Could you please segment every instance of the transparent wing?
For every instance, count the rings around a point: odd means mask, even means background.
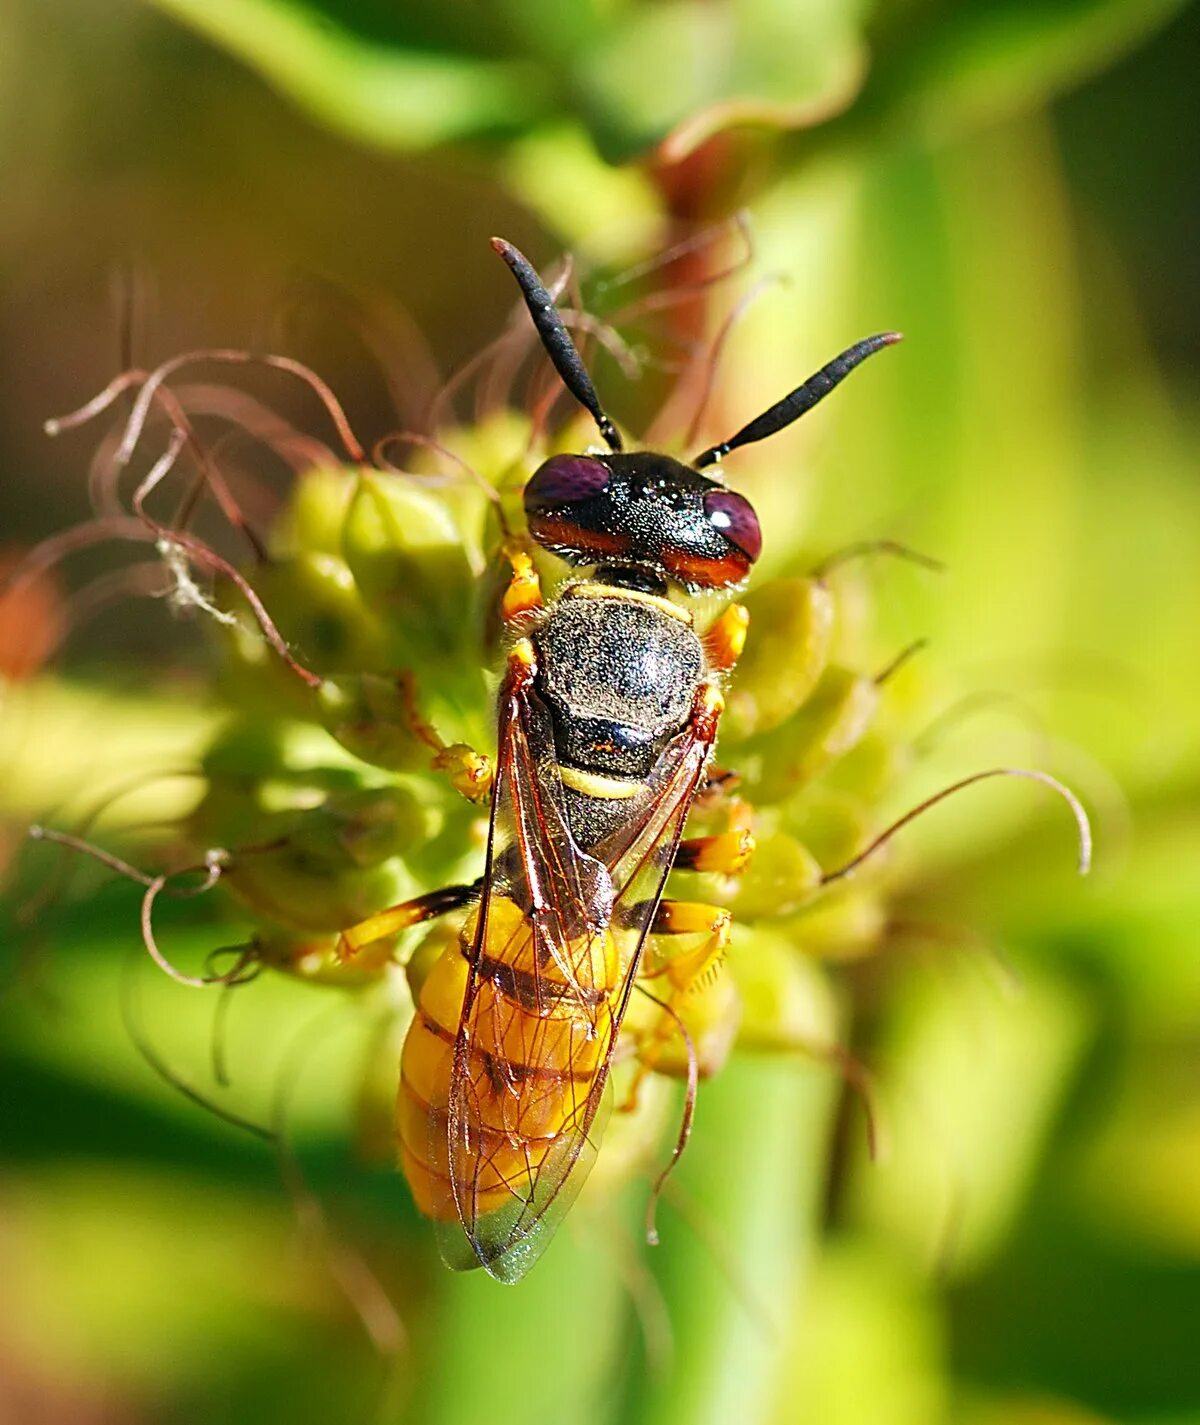
[[[481,1265],[499,1280],[517,1281],[544,1250],[594,1162],[605,1111],[609,1064],[651,920],[716,730],[682,732],[664,755],[644,795],[631,805],[631,818],[592,856],[580,850],[570,833],[554,761],[551,723],[525,669],[512,664],[501,697],[497,779],[493,797],[484,892],[466,942],[470,944],[459,1027],[452,1047],[447,1110],[429,1115],[430,1162],[441,1165],[454,1210],[437,1213],[443,1255],[452,1267]]]

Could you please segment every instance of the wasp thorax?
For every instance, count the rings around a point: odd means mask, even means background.
[[[575,564],[599,564],[647,569],[692,589],[726,587],[744,581],[761,550],[761,531],[752,505],[742,496],[667,455],[654,452],[554,455],[535,472],[525,488],[524,501],[531,536],[541,545]]]

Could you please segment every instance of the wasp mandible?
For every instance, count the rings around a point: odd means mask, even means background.
[[[852,346],[732,436],[685,464],[663,452],[625,450],[549,292],[525,257],[508,242],[492,240],[517,281],[540,340],[566,389],[594,419],[606,449],[552,456],[533,473],[522,494],[530,539],[580,572],[547,602],[527,551],[510,550],[513,575],[501,604],[509,645],[498,701],[498,727],[484,873],[475,883],[446,887],[376,915],[343,933],[344,955],[449,911],[468,911],[457,944],[444,951],[424,980],[402,1053],[396,1125],[401,1163],[419,1209],[437,1223],[444,1256],[453,1267],[481,1265],[500,1281],[517,1281],[537,1259],[577,1192],[595,1156],[608,1077],[627,1007],[653,943],[658,992],[668,1017],[722,959],[731,921],[725,908],[663,897],[673,867],[737,875],[753,850],[748,827],[692,839],[685,835],[689,809],[714,778],[710,767],[723,705],[721,688],[745,644],[749,615],[734,602],[701,634],[694,625],[694,596],[738,589],[762,551],[760,524],[750,502],[709,473],[726,455],[794,423],[870,355],[900,339],[897,333],[876,334]],[[638,1045],[644,1068],[652,1066],[656,1044]]]

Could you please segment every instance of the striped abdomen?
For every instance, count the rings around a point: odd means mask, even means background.
[[[571,940],[558,950],[562,965],[535,943],[529,919],[513,901],[494,893],[488,901],[487,940],[480,950],[470,999],[466,1002],[479,910],[463,926],[460,949],[449,949],[439,958],[422,987],[403,1051],[397,1123],[402,1165],[420,1211],[436,1220],[449,1221],[461,1216],[464,1200],[473,1218],[529,1198],[537,1174],[557,1143],[585,1126],[591,1092],[612,1048],[612,997],[624,978],[620,952],[609,930]],[[447,1117],[453,1088],[459,1124],[451,1173]],[[465,1044],[462,1072],[454,1085],[454,1047],[461,1023]]]

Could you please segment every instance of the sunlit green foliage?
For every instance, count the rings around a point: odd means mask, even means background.
[[[219,697],[196,680],[128,690],[49,677],[7,689],[0,712],[0,812],[13,847],[26,821],[65,805],[77,817],[107,791],[153,771],[165,778],[116,803],[87,833],[132,849],[154,845],[137,828],[166,818],[204,844],[268,838],[304,825],[281,858],[231,882],[241,910],[163,901],[159,927],[173,957],[195,966],[269,914],[274,962],[305,974],[268,974],[230,1000],[225,1092],[210,1070],[215,992],[190,991],[157,976],[141,956],[138,894],[88,868],[36,927],[18,916],[54,863],[42,848],[15,864],[3,964],[16,978],[0,1004],[0,1372],[79,1415],[107,1396],[132,1419],[819,1421],[824,1425],[1183,1423],[1200,1413],[1200,729],[1194,647],[1200,602],[1195,410],[1167,392],[1124,279],[1098,245],[1064,176],[1046,105],[1113,61],[1183,7],[1174,0],[1021,0],[1018,4],[297,4],[285,0],[162,0],[179,69],[216,63],[176,20],[231,54],[348,142],[423,158],[469,195],[467,205],[523,207],[544,254],[577,243],[603,272],[660,245],[669,215],[716,217],[749,200],[756,261],[746,284],[772,272],[725,350],[701,440],[724,432],[867,330],[897,327],[904,344],[797,430],[747,453],[731,476],[753,497],[768,536],[752,600],[762,636],[730,697],[728,743],[763,811],[761,857],[739,891],[731,966],[746,1008],[738,1051],[706,1085],[676,1192],[661,1206],[661,1248],[641,1246],[645,1175],[638,1130],[611,1138],[613,1164],[643,1174],[637,1193],[602,1179],[546,1259],[517,1292],[449,1276],[391,1167],[387,1104],[401,982],[375,991],[328,989],[327,934],[347,910],[340,902],[296,918],[317,869],[360,907],[426,887],[428,875],[478,866],[469,807],[399,791],[379,766],[408,772],[425,750],[412,746],[385,675],[402,656],[431,668],[441,718],[461,718],[454,735],[486,742],[486,684],[449,591],[483,587],[484,514],[367,476],[331,472],[300,488],[256,585],[286,634],[329,679],[315,695],[265,655],[256,635],[229,651]],[[910,804],[983,765],[1041,765],[1072,783],[1094,812],[1096,875],[1081,885],[1065,815],[1025,784],[969,790],[909,830],[887,870],[852,893],[807,904],[826,870]],[[147,1032],[172,1068],[257,1123],[277,1122],[280,1089],[305,1179],[332,1222],[326,1235],[302,1200],[304,1250],[272,1150],[156,1082],[131,1042]],[[425,276],[401,272],[393,285],[436,285],[440,322],[485,341],[469,300],[487,285],[438,268],[441,190],[413,215]],[[337,1283],[356,1254],[371,1263],[395,1303],[407,1342],[383,1365]],[[883,1152],[867,1159],[861,1107],[830,1065],[804,1055],[838,1030],[869,1067],[877,1089]],[[860,539],[900,539],[946,563],[945,575],[885,559],[830,574],[836,617],[813,571],[830,552]],[[21,6],[0,17],[0,77],[36,27]],[[198,145],[171,192],[212,194],[213,149]],[[245,93],[188,89],[236,134]],[[879,690],[871,676],[918,636],[931,648]],[[33,192],[0,94],[0,158]],[[649,1103],[646,1133],[671,1135],[670,1094]],[[642,413],[612,365],[601,367],[615,407]],[[400,589],[430,616],[417,625],[388,617]],[[309,191],[293,210],[340,221]],[[169,129],[171,86],[147,103]],[[363,281],[378,282],[374,248],[363,247]],[[178,777],[206,756],[211,782]]]

